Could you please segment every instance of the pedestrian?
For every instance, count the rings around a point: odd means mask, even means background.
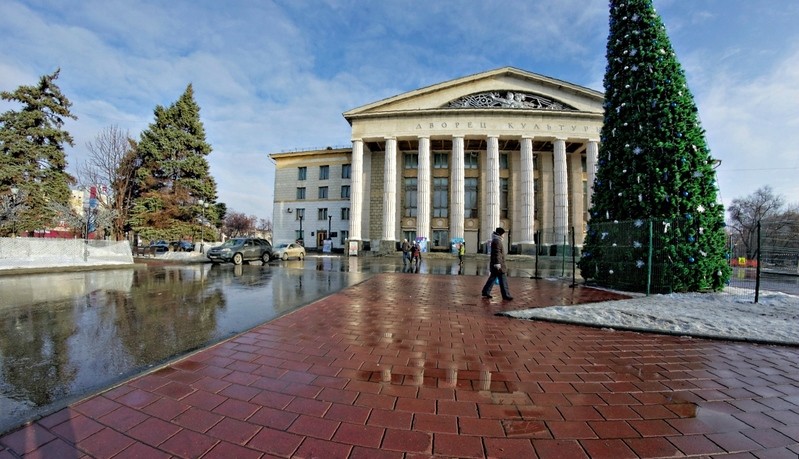
[[[459,265],[463,265],[464,258],[465,252],[465,242],[461,242],[458,247],[458,251]]]
[[[412,264],[417,262],[417,267],[421,262],[421,249],[418,243],[415,242],[412,246],[411,250],[411,254]]]
[[[403,266],[407,266],[407,265],[411,260],[411,245],[408,241],[407,239],[403,239],[403,241],[401,245],[401,249],[403,254]]]
[[[507,268],[505,262],[503,236],[505,232],[504,228],[497,227],[492,235],[490,246],[490,264],[489,269],[490,273],[489,277],[482,290],[482,296],[485,298],[492,298],[491,293],[494,283],[498,281],[503,300],[509,301],[513,299],[510,293],[507,282]]]

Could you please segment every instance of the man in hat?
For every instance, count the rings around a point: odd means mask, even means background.
[[[508,301],[513,299],[509,291],[506,274],[507,270],[505,262],[503,236],[505,232],[504,228],[497,227],[492,235],[490,255],[490,275],[482,290],[482,296],[485,298],[492,298],[491,293],[494,283],[498,280],[501,295],[503,299]]]

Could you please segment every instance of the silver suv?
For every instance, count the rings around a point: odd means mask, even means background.
[[[240,265],[244,262],[260,260],[266,265],[272,257],[272,247],[270,242],[264,239],[256,238],[230,238],[221,245],[207,250],[207,257],[214,263],[231,262],[236,265]]]

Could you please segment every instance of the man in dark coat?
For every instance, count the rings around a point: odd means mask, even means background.
[[[507,282],[507,268],[505,262],[503,236],[505,232],[504,228],[499,227],[492,233],[490,256],[490,267],[489,265],[490,275],[482,290],[482,296],[485,298],[492,298],[491,293],[494,284],[498,278],[501,296],[505,300],[512,300],[513,298],[510,293]]]

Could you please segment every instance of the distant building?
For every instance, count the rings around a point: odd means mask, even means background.
[[[276,165],[273,225],[275,241],[303,239],[306,247],[321,249],[325,239],[333,239],[333,249],[343,249],[354,243],[359,250],[393,251],[402,239],[426,238],[430,250],[448,250],[453,239],[465,239],[468,253],[478,251],[497,226],[505,227],[508,244],[515,252],[531,253],[537,245],[555,247],[568,243],[571,228],[575,229],[576,246],[582,245],[590,196],[588,184],[593,182],[603,115],[603,93],[522,70],[506,67],[422,88],[347,111],[343,114],[352,127],[352,147],[270,154]]]

